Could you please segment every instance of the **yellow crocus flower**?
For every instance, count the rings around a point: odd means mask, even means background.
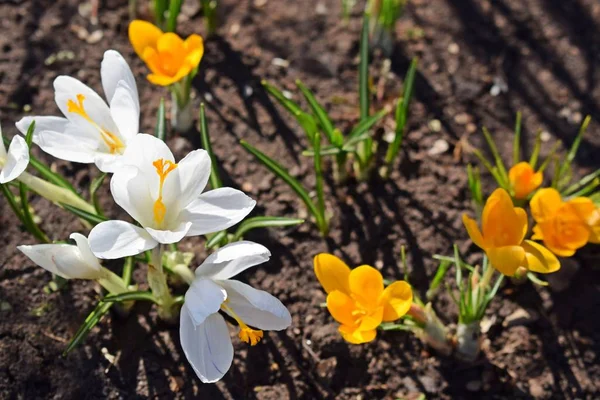
[[[524,240],[528,227],[527,215],[524,209],[514,206],[510,196],[504,189],[500,188],[495,190],[487,200],[482,213],[482,232],[479,228],[476,221],[464,214],[463,221],[470,237],[477,246],[484,250],[494,268],[505,275],[513,276],[519,267],[523,267],[531,271],[541,273],[549,273],[557,271],[560,267],[558,259],[545,247],[535,242],[528,240]]]
[[[543,175],[541,171],[535,172],[529,163],[525,162],[519,162],[509,170],[509,178],[510,184],[514,192],[514,197],[517,199],[525,199],[542,184],[543,179]]]
[[[314,257],[314,269],[317,277],[327,294],[327,308],[335,320],[340,323],[339,332],[346,341],[357,344],[369,342],[376,338],[376,328],[383,322],[395,321],[407,313],[412,303],[412,291],[410,285],[403,281],[394,282],[385,289],[381,273],[371,266],[363,265],[351,270],[342,260],[331,254],[323,253]]]
[[[564,202],[558,190],[551,188],[539,190],[533,197],[530,203],[531,210],[536,223],[533,229],[534,234],[533,238],[537,240],[543,240],[545,246],[558,256],[567,257],[572,256],[576,250],[582,247],[589,242],[600,243],[600,212],[590,198],[582,197],[577,197]]]
[[[190,74],[198,67],[204,52],[203,38],[196,34],[190,35],[185,41],[176,34],[171,32],[165,33],[153,24],[142,20],[133,20],[129,26],[129,39],[136,53],[146,64],[151,72],[147,77],[151,83],[162,86],[168,86],[179,81]]]

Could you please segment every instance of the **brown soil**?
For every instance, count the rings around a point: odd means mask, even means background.
[[[176,327],[159,322],[153,309],[140,303],[129,316],[108,315],[83,345],[64,359],[60,353],[98,298],[98,288],[91,282],[73,282],[63,291],[47,294],[44,290],[51,276],[24,258],[14,246],[34,241],[18,224],[6,203],[1,201],[0,338],[0,397],[8,399],[159,398],[256,399],[416,399],[421,392],[434,399],[492,398],[589,399],[600,397],[600,326],[597,314],[600,304],[597,249],[586,249],[552,279],[555,288],[506,285],[491,306],[483,356],[473,364],[464,364],[433,354],[416,339],[401,332],[382,332],[376,342],[361,346],[348,345],[337,335],[335,322],[319,305],[326,299],[312,272],[312,256],[329,250],[355,265],[366,263],[378,266],[387,278],[400,279],[399,246],[407,245],[412,285],[423,294],[436,266],[430,256],[449,253],[455,240],[465,254],[477,253],[461,226],[460,213],[471,210],[466,185],[465,160],[459,157],[456,144],[476,126],[488,126],[509,158],[511,131],[517,109],[524,113],[523,149],[530,152],[534,132],[540,127],[566,145],[571,144],[582,115],[600,116],[600,87],[597,83],[600,48],[600,4],[594,0],[461,0],[411,0],[396,32],[398,40],[391,57],[391,74],[382,82],[380,58],[372,66],[374,81],[381,85],[379,108],[395,99],[411,57],[420,56],[414,103],[401,162],[389,182],[350,184],[344,188],[327,187],[333,218],[331,238],[323,241],[310,223],[294,229],[255,232],[247,237],[271,248],[274,259],[244,276],[249,282],[276,295],[290,308],[294,325],[285,332],[268,334],[261,346],[249,347],[235,339],[235,363],[224,379],[215,385],[202,385],[182,355]],[[265,1],[222,0],[223,23],[218,36],[207,40],[205,56],[195,86],[208,105],[209,127],[226,185],[245,188],[259,203],[255,214],[296,216],[302,208],[291,191],[245,153],[237,143],[243,138],[282,162],[309,186],[313,183],[309,161],[297,155],[306,143],[297,125],[260,89],[261,78],[293,91],[295,79],[301,78],[327,106],[339,127],[348,128],[357,118],[357,54],[360,19],[358,8],[346,25],[340,20],[340,0]],[[108,47],[121,51],[137,73],[143,109],[142,130],[152,132],[158,98],[167,94],[142,79],[146,71],[127,43],[127,1],[101,1],[98,26],[105,35],[96,45],[78,39],[73,26],[94,29],[78,12],[76,1],[27,0],[0,3],[0,118],[6,135],[10,137],[25,105],[31,105],[34,114],[59,114],[53,100],[52,81],[59,74],[74,75],[100,91],[99,62]],[[70,232],[83,229],[71,216],[42,200],[33,201],[43,227],[55,239],[65,239]],[[593,122],[576,163],[582,173],[599,166],[600,127]],[[88,167],[59,162],[42,155],[85,192],[91,179]],[[195,1],[185,3],[182,33],[204,32]],[[198,135],[169,137],[169,143],[179,157],[199,145]],[[456,308],[446,293],[433,303],[444,322],[450,323],[456,319]],[[450,142],[451,150],[435,157],[427,153],[438,138]],[[527,310],[531,317],[505,328],[506,317],[521,309]],[[45,64],[49,56],[63,50],[74,51],[74,59]],[[198,261],[205,256],[200,239],[193,239],[181,245],[196,252]],[[495,78],[505,81],[509,90],[495,97],[489,94]],[[433,118],[442,122],[440,133],[428,128]],[[290,61],[288,69],[271,63],[277,57]],[[473,134],[468,141],[481,145],[480,134]],[[390,118],[380,125],[388,131],[394,124]],[[143,282],[144,271],[139,267],[134,278]],[[102,188],[106,203],[111,204],[106,187]]]

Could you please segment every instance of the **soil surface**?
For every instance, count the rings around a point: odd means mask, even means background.
[[[65,357],[60,354],[101,293],[92,282],[73,281],[57,293],[45,290],[52,277],[17,251],[16,245],[35,243],[18,223],[5,201],[0,201],[0,399],[186,398],[223,399],[417,399],[423,393],[430,399],[591,399],[600,397],[600,274],[597,248],[586,248],[552,277],[550,287],[506,284],[487,312],[483,355],[470,365],[437,355],[405,332],[382,332],[373,343],[354,347],[343,342],[332,319],[320,305],[326,298],[312,272],[312,257],[319,252],[333,252],[353,266],[365,263],[377,266],[388,279],[401,279],[400,246],[406,245],[412,285],[423,295],[436,268],[432,254],[450,254],[454,241],[471,260],[478,252],[462,228],[460,214],[472,211],[466,184],[464,141],[481,146],[481,125],[489,128],[509,160],[515,114],[522,110],[524,123],[523,150],[529,155],[537,128],[545,131],[544,154],[556,139],[569,146],[584,115],[600,118],[599,58],[600,54],[600,4],[595,0],[411,0],[397,27],[389,72],[381,56],[376,56],[371,69],[377,93],[373,109],[393,104],[412,56],[420,59],[407,139],[390,180],[336,187],[327,181],[327,202],[332,214],[331,238],[323,240],[309,222],[297,228],[254,231],[247,238],[268,246],[274,255],[270,262],[244,274],[242,279],[279,297],[290,308],[294,325],[283,332],[266,334],[262,344],[250,348],[233,336],[236,357],[229,373],[217,384],[201,384],[182,354],[177,327],[159,321],[153,308],[139,303],[127,317],[111,312],[92,332],[85,343]],[[205,56],[194,84],[198,92],[193,104],[206,101],[209,128],[226,185],[243,189],[258,200],[255,215],[297,216],[307,214],[291,190],[251,158],[237,143],[243,138],[277,159],[309,187],[314,181],[309,160],[298,155],[307,143],[299,127],[261,88],[260,79],[268,80],[298,96],[294,83],[299,77],[327,107],[338,127],[347,131],[358,118],[357,57],[361,19],[358,5],[347,23],[341,19],[340,0],[224,0],[220,2],[222,24],[216,36],[207,39]],[[0,118],[6,136],[15,135],[14,122],[29,111],[36,115],[58,115],[51,81],[59,74],[74,75],[100,92],[99,65],[106,48],[121,51],[136,73],[142,103],[142,131],[152,132],[159,98],[169,94],[145,81],[146,68],[134,54],[127,40],[128,1],[108,0],[101,2],[96,26],[74,0],[1,1],[0,7]],[[72,216],[37,198],[32,202],[46,232],[56,241],[84,228]],[[592,123],[576,162],[578,175],[599,167],[600,126]],[[35,151],[86,193],[96,169],[58,161]],[[196,1],[185,3],[179,31],[184,35],[205,32]],[[167,140],[178,158],[200,145],[198,134],[172,135]],[[457,310],[449,295],[441,292],[433,303],[444,323],[455,322]],[[180,248],[196,252],[196,265],[206,256],[201,238],[183,242]],[[106,184],[101,195],[111,217],[125,217],[111,201]],[[379,135],[394,129],[391,115],[379,125]],[[451,145],[441,154],[430,154],[439,139]],[[138,266],[134,278],[144,286],[144,266]],[[145,2],[139,2],[138,16],[148,18]]]

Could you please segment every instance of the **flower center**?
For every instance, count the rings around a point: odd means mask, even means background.
[[[255,330],[249,327],[242,320],[231,308],[224,303],[220,307],[235,319],[238,324],[240,328],[239,337],[243,342],[248,343],[252,346],[256,345],[263,337],[263,330]]]
[[[125,148],[125,146],[121,140],[114,134],[102,127],[92,120],[86,111],[83,104],[85,97],[83,94],[77,94],[77,103],[71,99],[67,101],[68,112],[74,113],[82,117],[96,128],[100,133],[101,138],[109,148],[110,154],[122,154]]]
[[[163,202],[163,188],[165,180],[169,173],[177,168],[178,164],[172,162],[161,158],[154,161],[153,164],[159,177],[159,187],[158,196],[154,204],[153,209],[154,219],[159,226],[164,220],[167,210],[165,205]]]

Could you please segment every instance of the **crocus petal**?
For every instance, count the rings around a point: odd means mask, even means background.
[[[40,132],[45,131],[49,131],[64,132],[69,123],[68,119],[62,117],[48,116],[25,116],[15,124],[18,130],[24,135],[27,133],[29,127],[34,120],[35,122],[35,126],[33,136],[34,143],[37,143],[37,138]]]
[[[522,245],[525,251],[525,255],[527,260],[527,268],[533,272],[544,273],[551,273],[560,269],[560,263],[556,256],[543,246],[535,242],[527,240]]]
[[[314,257],[314,270],[318,280],[323,287],[327,294],[337,290],[349,295],[350,293],[349,282],[350,268],[339,258],[331,254],[321,253]]]
[[[227,306],[245,323],[256,328],[263,330],[275,330],[277,331],[285,329],[291,325],[291,315],[285,306],[275,297],[264,291],[256,289],[244,283],[234,280],[227,280],[218,282],[227,290]],[[228,313],[227,308],[224,312]]]
[[[358,309],[354,300],[348,295],[338,290],[334,290],[327,295],[327,308],[334,319],[342,325],[355,326],[357,325],[355,321],[354,312]]]
[[[360,344],[370,342],[376,338],[376,329],[368,330],[362,330],[356,329],[352,327],[341,325],[338,330],[344,339],[348,342],[354,344]]]
[[[199,198],[195,200],[186,207],[182,213],[181,219],[191,221],[193,224],[187,236],[201,235],[220,231],[228,228],[236,224],[249,214],[255,206],[256,202],[241,191],[231,188],[224,187],[212,190],[202,194]]]
[[[200,149],[191,152],[178,163],[178,167],[175,171],[179,180],[179,186],[180,190],[179,199],[180,204],[187,205],[200,196],[207,184],[211,173],[211,161],[207,151]]]
[[[515,198],[520,199],[526,198],[530,193],[541,185],[543,178],[543,174],[540,172],[535,172],[529,163],[525,162],[520,162],[513,166],[508,173],[510,182],[515,194]]]
[[[195,273],[197,277],[205,277],[217,280],[226,280],[242,272],[251,267],[265,262],[269,259],[271,254],[267,248],[259,244],[247,241],[238,241],[227,245],[219,249],[206,258],[204,262],[196,269]]]
[[[385,288],[380,300],[384,307],[383,318],[383,322],[389,322],[397,320],[406,314],[410,308],[412,303],[413,297],[411,286],[407,283],[403,281],[397,281]]]
[[[183,239],[186,235],[192,225],[190,222],[181,222],[178,227],[172,230],[158,230],[147,227],[145,229],[150,235],[153,239],[159,243],[166,244],[177,243]]]
[[[138,100],[135,96],[137,96],[137,92],[130,88],[130,86],[124,81],[119,81],[116,87],[110,103],[110,112],[113,119],[119,128],[119,131],[126,143],[132,138],[139,133],[139,122],[140,110]]]
[[[183,45],[187,53],[186,61],[190,67],[194,68],[198,66],[204,53],[203,38],[196,34],[191,34],[185,41]]]
[[[0,175],[0,183],[3,184],[14,180],[24,172],[29,162],[29,149],[23,137],[15,134],[11,142],[4,161],[4,165],[1,166]]]
[[[102,84],[106,98],[109,104],[112,104],[112,101],[120,81],[123,81],[128,87],[130,91],[133,102],[134,101],[139,113],[139,97],[136,82],[132,72],[128,64],[119,52],[112,50],[107,50],[104,55],[101,65],[101,72]]]
[[[125,165],[115,172],[110,182],[111,193],[116,203],[122,208],[134,219],[144,226],[150,225],[152,221],[153,209],[154,201],[149,191],[148,184],[142,171],[138,167]],[[125,158],[121,157],[121,162],[127,162]]]
[[[188,69],[179,70],[177,75],[171,76],[159,74],[155,73],[147,75],[147,79],[153,84],[160,86],[169,86],[175,83],[180,81],[181,79],[189,74],[189,67],[185,67]]]
[[[228,329],[223,317],[216,313],[211,315],[201,324],[197,326],[194,323],[186,304],[184,304],[181,310],[180,317],[180,339],[182,348],[187,359],[202,382],[207,383],[215,382],[219,380],[223,377],[230,367],[233,359],[233,346],[231,342]]]
[[[480,248],[485,249],[486,247],[486,243],[477,224],[475,220],[467,216],[467,214],[463,214],[462,219],[464,225],[471,240]]]
[[[86,264],[93,268],[97,270],[101,270],[101,265],[99,261],[96,257],[91,250],[88,239],[84,235],[77,233],[73,233],[68,237],[75,241],[78,248],[80,252],[82,258]]]
[[[563,203],[560,193],[556,189],[550,188],[544,188],[546,189],[541,189],[535,193],[530,202],[530,207],[532,215],[536,222],[540,223],[549,218],[553,217],[559,209]]]
[[[158,183],[158,177],[155,171],[153,164],[154,161],[161,159],[175,163],[175,160],[171,151],[164,141],[152,135],[146,134],[137,134],[128,144],[128,146],[123,155],[125,164],[135,166],[144,172],[150,175],[156,175],[156,179]]]
[[[158,27],[148,22],[141,20],[133,20],[129,26],[128,33],[130,41],[134,50],[139,57],[142,57],[145,48],[150,47],[155,48],[158,40],[163,33]]]
[[[355,299],[367,308],[374,309],[377,307],[379,299],[382,294],[384,289],[383,278],[380,272],[376,269],[368,265],[364,265],[356,268],[351,271],[349,277],[349,285],[350,291]]]
[[[116,259],[136,255],[156,247],[158,244],[145,230],[127,222],[114,220],[103,222],[94,227],[89,234],[89,239],[90,247],[97,258],[109,259]]]
[[[69,123],[63,132],[55,131],[41,131],[36,138],[36,144],[45,152],[59,159],[73,162],[84,163],[93,163],[100,145],[98,137],[93,139],[86,136],[75,136],[82,132],[82,128],[73,123]]]
[[[488,246],[502,247],[506,246],[517,245],[521,243],[523,234],[523,222],[515,209],[511,198],[504,189],[496,189],[486,202],[482,215],[482,224],[483,236],[486,240]]]
[[[522,242],[524,239],[528,231],[528,217],[526,212],[523,208],[517,207],[515,207],[514,210],[516,214],[517,218],[516,222],[515,223],[517,226],[517,231],[519,231],[519,227],[521,233],[520,238],[517,242]]]
[[[228,296],[226,289],[209,279],[195,279],[188,290],[185,295],[185,304],[190,315],[195,325],[197,326],[203,323],[208,316],[218,312],[221,306]]]
[[[507,246],[488,249],[486,253],[493,267],[503,274],[509,276],[513,276],[518,268],[522,266],[526,267],[525,250],[520,246]]]
[[[18,246],[18,249],[22,252],[35,263],[50,272],[66,279],[97,279],[101,277],[101,270],[94,265],[89,265],[82,255],[78,246],[66,244],[41,244],[43,245],[23,246]]]
[[[100,153],[94,153],[94,163],[100,171],[107,173],[114,173],[118,171],[123,167],[121,155],[116,154]]]

